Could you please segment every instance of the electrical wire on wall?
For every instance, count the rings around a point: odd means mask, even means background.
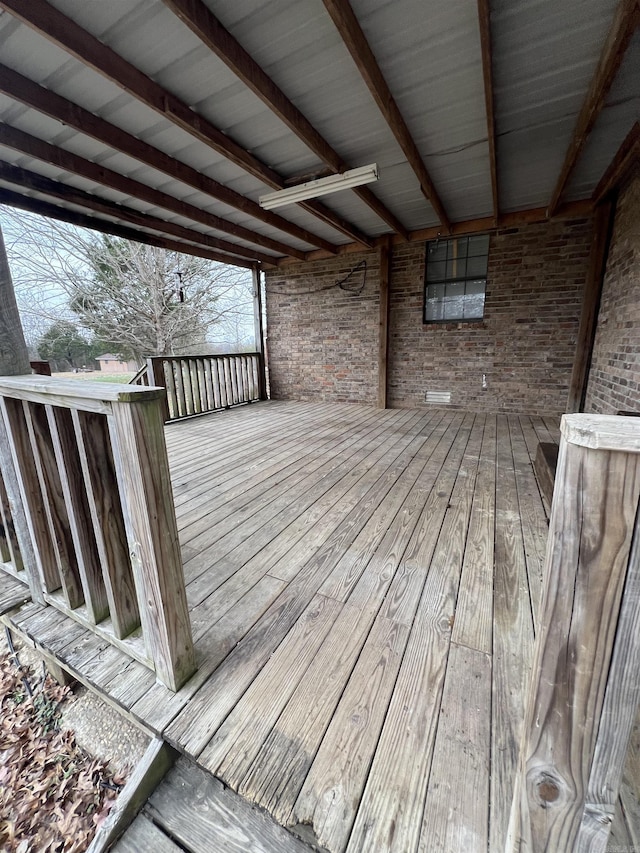
[[[275,295],[298,296],[307,295],[311,295],[336,288],[355,295],[362,293],[366,285],[367,260],[362,260],[350,270],[346,276],[330,284],[305,291],[289,291],[274,287],[267,288],[265,292]]]

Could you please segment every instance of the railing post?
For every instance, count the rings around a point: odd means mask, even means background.
[[[253,293],[254,315],[254,333],[255,349],[258,354],[258,378],[259,400],[267,400],[265,347],[261,282],[260,278],[261,274],[258,266],[254,266],[252,270]]]
[[[163,358],[158,356],[146,358],[149,385],[159,387],[165,388],[165,395],[162,400],[162,415],[164,423],[170,419],[170,415],[168,401],[168,390],[166,387],[166,381],[164,371]]]
[[[640,648],[640,585],[638,509],[640,490],[640,430],[635,419],[587,415],[565,415],[562,420],[562,433],[546,556],[543,613],[536,645],[507,845],[508,851],[604,851],[618,795],[626,751],[639,700],[637,661]]]
[[[123,510],[132,566],[136,583],[143,634],[158,677],[169,689],[178,690],[196,669],[181,557],[164,436],[161,399],[142,402],[113,402],[109,425],[117,476],[121,483]]]

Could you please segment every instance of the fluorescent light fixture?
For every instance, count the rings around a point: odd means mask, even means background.
[[[259,203],[261,207],[268,210],[314,198],[341,190],[348,189],[379,180],[377,164],[371,164],[338,174],[314,180],[264,195],[259,197]]]

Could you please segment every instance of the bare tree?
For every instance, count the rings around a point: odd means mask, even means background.
[[[4,210],[3,218],[8,224],[7,250],[11,261],[17,296],[29,342],[42,338],[45,330],[54,322],[69,320],[77,322],[91,335],[110,344],[116,353],[124,357],[140,359],[147,355],[178,354],[207,350],[209,341],[227,339],[233,348],[242,349],[251,337],[251,280],[248,271],[202,259],[99,234],[20,211]]]

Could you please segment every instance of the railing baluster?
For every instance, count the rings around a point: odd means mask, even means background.
[[[181,360],[177,359],[172,360],[176,389],[176,397],[179,417],[186,417],[188,414],[183,380]]]
[[[85,602],[90,619],[96,624],[109,616],[109,606],[93,529],[90,523],[90,514],[85,486],[70,409],[50,406],[45,406],[46,413],[61,484],[72,539]]]
[[[154,385],[164,387],[166,391],[165,420],[173,420],[214,411],[265,398],[263,376],[262,357],[260,353],[180,356],[156,356],[148,358],[145,373]]]
[[[20,561],[10,534],[12,513],[17,512],[22,528],[18,538],[34,600],[50,603],[103,638],[155,670],[159,679],[171,689],[178,689],[195,669],[195,664],[163,427],[165,392],[125,385],[106,385],[26,376],[0,378],[0,425],[3,431],[2,476],[15,476],[12,493],[20,497],[8,499],[0,479],[0,518],[4,538],[0,538],[0,569],[14,574]]]
[[[10,564],[15,574],[23,572],[24,568],[15,529],[10,505],[3,478],[0,473],[0,519],[2,526],[2,537],[0,543],[0,551],[3,562]]]
[[[237,404],[238,400],[237,382],[236,365],[236,360],[233,355],[228,358],[229,370],[231,393],[231,397],[233,404]]]
[[[176,385],[174,375],[173,362],[169,359],[162,359],[164,380],[167,398],[167,411],[169,419],[177,419],[179,416],[179,411],[177,401]]]
[[[212,375],[211,364],[212,358],[206,355],[203,359],[204,382],[205,380],[207,404],[208,409],[212,411],[217,408],[214,390],[214,385]]]
[[[34,456],[27,430],[25,414],[20,400],[0,398],[0,407],[7,429],[13,460],[26,517],[27,525],[34,548],[34,555],[36,566],[43,588],[47,592],[53,592],[61,587],[56,555],[47,519]]]
[[[133,632],[140,624],[140,620],[134,582],[129,559],[128,546],[124,525],[106,417],[88,412],[72,411],[73,426],[88,500],[88,505],[104,582],[114,634],[121,639]]]
[[[193,398],[192,383],[189,363],[187,359],[180,358],[180,370],[182,378],[185,400],[185,412],[187,416],[192,416],[194,413],[194,405]]]
[[[201,400],[198,363],[197,359],[189,359],[187,362],[190,378],[190,384],[192,392],[193,406],[193,413],[197,414],[201,413],[203,409]]]
[[[84,603],[84,596],[72,538],[67,509],[54,453],[45,410],[42,404],[23,401],[25,418],[48,525],[63,593],[68,606],[72,609],[79,607]]]

